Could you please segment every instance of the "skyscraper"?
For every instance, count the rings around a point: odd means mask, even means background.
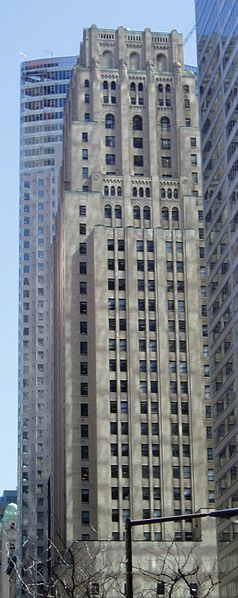
[[[213,504],[213,469],[210,419],[211,415],[207,337],[206,300],[200,173],[200,144],[194,74],[183,68],[182,36],[175,31],[169,33],[137,32],[124,29],[106,30],[93,26],[85,30],[79,58],[75,69],[66,110],[61,195],[58,212],[55,251],[56,285],[55,334],[55,362],[56,368],[55,401],[54,539],[63,538],[67,545],[75,540],[123,541],[125,517],[146,518],[160,514],[190,513]],[[172,536],[186,547],[195,537],[194,526],[190,523],[170,525],[169,532],[158,525],[137,529],[135,539],[143,541],[159,541]],[[215,541],[212,535],[203,539],[203,554],[215,556]]]
[[[72,69],[75,59],[69,58],[54,58],[23,62],[21,68],[20,155],[20,234],[19,257],[19,418],[18,461],[18,524],[18,557],[20,563],[26,557],[32,559],[42,559],[48,544],[48,535],[49,503],[48,499],[51,467],[51,410],[52,376],[51,371],[53,359],[51,325],[52,303],[51,280],[51,243],[54,235],[55,217],[57,206],[59,169],[62,158],[62,134],[64,105]]]
[[[200,116],[201,120],[204,203],[208,296],[209,334],[213,412],[213,426],[214,454],[216,465],[215,483],[216,487],[216,508],[238,507],[237,434],[238,430],[237,413],[238,390],[237,383],[237,354],[238,304],[237,284],[238,280],[238,242],[237,231],[238,173],[238,125],[237,97],[238,47],[238,6],[236,0],[225,2],[221,0],[196,0],[197,38],[200,87]],[[221,579],[221,596],[232,598],[238,595],[237,558],[237,524],[223,520],[218,527],[218,542]]]

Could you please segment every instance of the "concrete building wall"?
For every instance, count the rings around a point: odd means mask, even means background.
[[[85,31],[79,59],[75,70],[66,111],[61,199],[57,219],[56,258],[57,270],[56,389],[55,439],[63,432],[65,478],[57,472],[60,489],[54,508],[55,519],[62,508],[58,497],[64,496],[66,518],[56,532],[69,545],[75,540],[123,540],[125,517],[140,518],[161,514],[195,511],[213,504],[212,453],[210,439],[209,371],[207,357],[206,301],[205,290],[198,119],[194,74],[183,70],[182,39],[178,33],[129,32],[121,27],[115,32],[93,27]],[[191,523],[134,530],[134,539],[158,541],[173,537],[185,546],[196,537]],[[208,550],[215,554],[214,536],[203,536]]]

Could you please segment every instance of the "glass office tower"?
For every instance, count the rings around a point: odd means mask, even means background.
[[[238,472],[237,457],[238,435],[237,408],[238,395],[237,376],[238,346],[238,169],[238,117],[237,90],[238,68],[238,0],[196,0],[197,37],[200,84],[200,117],[201,121],[204,198],[205,236],[208,277],[208,304],[213,414],[214,453],[216,465],[216,508],[238,507]],[[237,524],[223,520],[218,527],[219,563],[221,578],[221,596],[231,598],[238,595],[238,577],[237,570],[238,560],[237,541],[238,529]]]
[[[20,152],[20,216],[19,271],[19,421],[18,444],[18,499],[19,505],[18,562],[24,564],[26,558],[28,565],[34,559],[40,575],[42,570],[41,561],[45,559],[49,533],[48,525],[49,515],[49,489],[51,465],[51,401],[52,387],[51,366],[52,362],[51,317],[52,294],[51,289],[51,244],[54,233],[54,224],[57,205],[57,185],[62,153],[62,134],[64,105],[75,57],[45,59],[25,62],[21,64]],[[23,582],[30,584],[33,578],[28,579],[23,570]],[[24,594],[24,583],[23,588],[19,588],[19,595]]]

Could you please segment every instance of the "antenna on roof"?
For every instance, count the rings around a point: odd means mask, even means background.
[[[51,57],[53,57],[53,52],[52,51],[44,50],[42,51],[46,53]]]

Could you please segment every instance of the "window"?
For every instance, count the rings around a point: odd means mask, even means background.
[[[84,99],[85,103],[89,104],[90,102],[90,95],[89,94],[85,94],[84,97]]]
[[[197,172],[192,172],[192,182],[193,184],[197,184],[198,182],[198,176]]]
[[[79,253],[82,255],[86,255],[87,251],[87,247],[86,243],[80,243],[79,246]]]
[[[117,388],[116,384],[116,380],[110,380],[109,383],[110,392],[116,392]]]
[[[160,122],[161,126],[161,131],[165,132],[169,132],[170,130],[170,121],[168,117],[162,117]]]
[[[143,124],[142,117],[138,115],[136,115],[135,117],[134,115],[133,122],[133,129],[134,131],[138,130],[142,130],[143,128]]]
[[[133,140],[133,147],[136,148],[143,148],[143,138],[139,137],[134,137]]]
[[[82,235],[86,235],[86,224],[81,223],[79,226],[79,233]]]
[[[90,520],[89,511],[82,511],[81,516],[81,521],[83,525],[89,525]]]
[[[81,362],[80,365],[80,371],[81,375],[87,375],[88,373],[88,366],[87,362]]]
[[[190,140],[190,146],[192,147],[196,147],[197,143],[196,145],[196,138],[195,137],[191,137]]]
[[[167,138],[168,139],[161,139],[161,148],[164,149],[171,149],[171,140]]]
[[[189,118],[185,118],[185,125],[186,127],[190,127],[191,125],[191,119]]]
[[[197,163],[197,154],[191,154],[191,165],[195,165],[196,167]]]
[[[88,459],[89,457],[89,447],[84,445],[82,446],[81,447],[81,459]]]
[[[82,141],[84,142],[88,142],[88,133],[86,132],[82,132]]]
[[[87,334],[87,322],[80,322],[80,333],[83,334]]]
[[[82,159],[84,160],[88,160],[88,150],[87,148],[83,148],[82,151]]]
[[[116,158],[115,154],[106,154],[106,164],[109,165],[115,165],[116,163]]]
[[[87,272],[87,266],[86,262],[80,262],[79,266],[79,270],[80,274],[86,274]]]
[[[115,118],[113,114],[107,114],[105,118],[105,127],[109,129],[115,129]]]
[[[120,205],[116,205],[115,208],[115,218],[117,219],[121,219],[122,217],[122,209]]]
[[[162,167],[165,168],[171,168],[172,162],[171,157],[163,156],[162,157]]]
[[[87,342],[83,341],[84,342],[80,342],[80,354],[83,355],[87,354]]]
[[[134,166],[137,167],[143,167],[143,156],[139,155],[134,155]]]

